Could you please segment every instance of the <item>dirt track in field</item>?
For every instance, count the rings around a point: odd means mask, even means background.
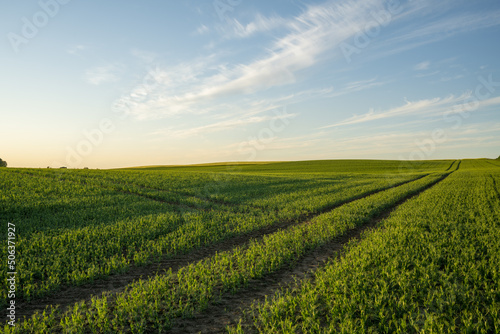
[[[156,276],[170,269],[174,272],[180,268],[214,255],[218,252],[228,251],[237,246],[244,246],[252,239],[259,239],[278,230],[305,223],[314,217],[332,210],[351,202],[391,188],[397,187],[424,177],[430,174],[425,174],[415,179],[399,183],[395,185],[361,195],[344,202],[326,207],[316,213],[304,215],[291,221],[279,222],[271,226],[266,227],[241,235],[229,238],[216,244],[206,246],[182,255],[168,257],[152,264],[141,266],[132,266],[124,273],[119,273],[78,286],[64,286],[50,295],[27,302],[18,299],[16,307],[16,314],[19,320],[25,317],[29,317],[36,312],[41,312],[49,305],[59,305],[60,309],[65,310],[72,306],[77,302],[90,300],[92,296],[100,296],[104,292],[113,294],[121,292],[130,284],[138,280]],[[323,262],[315,259],[328,259],[336,250],[330,253],[330,249],[336,244],[343,246],[346,241],[353,237],[359,236],[360,232],[368,227],[364,227],[359,232],[353,231],[348,232],[349,238],[341,238],[331,245],[323,247],[306,256],[299,266],[292,270],[276,273],[276,277],[298,275],[320,265]],[[275,281],[274,274],[258,282],[250,283],[263,288]],[[256,293],[251,291],[247,293],[254,298]],[[317,264],[307,265],[308,260]],[[216,307],[217,311],[225,308]],[[146,197],[152,200],[162,200]],[[187,329],[191,325],[185,325]],[[229,300],[234,300],[228,296]],[[216,323],[226,323],[220,321]],[[193,332],[201,331],[197,329]],[[131,193],[135,195],[142,195]]]
[[[204,311],[188,319],[177,319],[173,328],[168,332],[173,333],[224,333],[227,325],[236,325],[243,315],[243,310],[248,309],[253,303],[265,301],[266,296],[271,297],[282,288],[294,286],[294,281],[313,276],[314,272],[331,260],[339,258],[342,254],[346,245],[352,240],[359,240],[364,232],[374,229],[379,222],[387,217],[402,204],[442,181],[458,169],[459,164],[456,169],[415,193],[404,198],[388,209],[378,215],[365,224],[349,231],[345,234],[314,250],[303,257],[293,266],[286,267],[261,279],[250,281],[247,287],[234,294],[225,293],[219,301],[213,303]],[[242,323],[243,327],[248,327],[249,323]]]

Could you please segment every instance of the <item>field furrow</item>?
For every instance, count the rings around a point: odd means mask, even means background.
[[[6,169],[0,171],[0,222],[16,225],[16,328],[4,326],[6,333],[131,333],[170,332],[174,333],[259,332],[364,332],[368,331],[421,332],[491,331],[498,327],[493,314],[498,312],[495,288],[497,255],[496,235],[500,213],[500,176],[494,163],[486,159],[437,161],[317,161],[247,165],[230,168],[223,166],[145,169],[117,171]],[[409,289],[401,296],[396,283],[408,288],[418,285],[421,292]],[[6,267],[0,267],[0,278],[7,278]],[[1,246],[2,257],[7,257],[7,247]],[[460,302],[447,297],[460,294]],[[428,275],[415,281],[416,273]],[[442,286],[437,293],[432,281]],[[472,302],[462,306],[464,297]],[[2,302],[8,301],[5,289]],[[428,244],[417,243],[420,237]],[[458,311],[461,317],[451,319]],[[389,313],[395,316],[387,322]]]
[[[292,264],[265,276],[260,279],[255,279],[248,282],[248,286],[235,293],[226,293],[215,303],[202,312],[196,314],[189,318],[178,320],[170,330],[171,333],[225,333],[227,327],[236,325],[240,319],[244,311],[256,303],[263,302],[269,297],[301,280],[309,278],[314,275],[315,271],[322,268],[326,263],[341,256],[347,244],[358,241],[366,231],[375,227],[377,223],[386,218],[402,204],[442,181],[452,173],[443,176],[415,192],[409,194],[381,212],[374,216],[364,223],[349,230],[343,234],[311,251]]]
[[[315,217],[310,224],[302,224],[290,229],[279,231],[263,238],[263,241],[252,241],[248,247],[238,247],[229,252],[218,253],[214,256],[183,268],[176,273],[171,272],[146,281],[142,280],[127,287],[125,292],[109,298],[105,296],[93,300],[90,305],[82,306],[92,313],[97,304],[105,301],[112,313],[119,312],[114,317],[118,319],[112,330],[123,331],[135,326],[150,326],[146,323],[142,324],[129,323],[127,314],[141,309],[145,312],[156,314],[158,307],[166,308],[161,321],[152,325],[156,328],[168,327],[173,319],[179,316],[184,316],[205,308],[209,300],[216,299],[221,292],[238,290],[253,278],[257,278],[280,269],[305,254],[371,218],[410,193],[415,192],[443,176],[436,175],[427,177],[367,197],[350,203],[328,213]],[[77,324],[71,322],[60,324],[67,329]],[[31,324],[37,328],[39,319],[35,318]],[[341,219],[335,225],[331,225],[331,219]],[[236,266],[239,270],[227,270]],[[161,298],[154,300],[148,300],[148,298]],[[73,314],[71,318],[80,316]],[[266,254],[262,259],[260,254]],[[30,322],[25,323],[30,327]],[[67,319],[66,315],[61,319]],[[174,300],[180,298],[179,302]]]
[[[318,196],[313,206],[309,201],[302,199],[299,203],[306,203],[296,207],[295,202],[287,203],[280,212],[255,210],[243,213],[214,210],[199,213],[187,212],[180,214],[175,210],[161,214],[144,216],[139,219],[128,219],[104,226],[87,226],[77,229],[62,230],[59,234],[48,235],[44,233],[37,233],[26,239],[19,235],[18,247],[24,256],[19,260],[18,267],[21,271],[20,280],[19,296],[27,300],[45,296],[51,292],[69,285],[80,285],[113,274],[127,272],[132,265],[141,266],[165,258],[189,253],[197,249],[221,243],[236,237],[243,236],[262,230],[261,234],[266,233],[265,229],[276,225],[278,229],[293,223],[302,222],[315,215],[320,214],[348,201],[422,177],[420,174],[387,180],[374,180],[358,183],[339,183],[331,187],[335,191],[330,195]],[[66,245],[73,245],[70,249]]]
[[[124,269],[100,279],[99,277],[91,282],[78,286],[58,285],[59,297],[48,297],[36,298],[32,301],[27,301],[19,305],[19,315],[28,317],[37,311],[42,311],[47,305],[60,305],[63,309],[69,305],[73,305],[75,301],[88,299],[93,295],[99,295],[104,292],[120,292],[128,285],[140,279],[147,279],[168,270],[176,271],[177,269],[199,261],[220,252],[228,251],[235,247],[245,247],[252,240],[257,240],[282,229],[308,222],[315,217],[333,210],[341,206],[374,194],[424,178],[427,175],[420,175],[393,185],[372,189],[363,189],[364,192],[354,193],[353,197],[341,198],[337,201],[322,207],[317,211],[289,218],[258,228],[254,224],[249,231],[234,235],[219,242],[208,244],[180,254],[170,254],[160,255],[150,264],[135,265],[131,263]]]
[[[303,280],[292,288],[276,292],[274,296],[249,308],[240,322],[230,328],[229,333],[321,333],[325,332],[458,333],[497,333],[500,329],[499,270],[500,244],[498,236],[500,226],[496,217],[500,211],[500,199],[491,192],[499,190],[493,179],[500,176],[497,171],[494,178],[467,163],[466,167],[422,194],[404,203],[381,222],[382,228],[372,231],[359,243],[350,245],[340,261],[332,261],[316,272],[314,276]]]
[[[452,169],[453,166],[457,163],[458,163],[458,160],[454,160],[450,165],[445,171],[450,171],[448,170]]]

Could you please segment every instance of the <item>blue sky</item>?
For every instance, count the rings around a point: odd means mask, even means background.
[[[110,1],[43,0],[39,1],[9,1],[1,3],[0,28],[3,36],[0,48],[1,130],[0,157],[14,167],[73,167],[108,168],[140,165],[181,164],[223,161],[253,161],[363,158],[368,159],[412,159],[497,158],[500,154],[500,3],[495,0],[462,1],[370,0],[305,1],[297,0],[253,1],[246,0],[186,1]]]

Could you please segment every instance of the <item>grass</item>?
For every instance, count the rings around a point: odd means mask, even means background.
[[[365,236],[361,242],[352,244],[342,259],[319,269],[314,276],[248,310],[240,324],[229,328],[229,332],[487,332],[498,331],[499,299],[497,262],[500,249],[496,240],[500,210],[500,171],[495,160],[443,160],[415,162],[360,160],[283,162],[251,164],[211,164],[200,166],[161,167],[112,170],[5,169],[0,171],[2,223],[15,222],[17,234],[18,299],[27,300],[49,297],[64,285],[74,286],[110,275],[120,275],[137,266],[210,247],[217,249],[226,240],[278,226],[278,230],[172,271],[130,284],[122,293],[91,298],[85,303],[78,301],[68,310],[52,307],[13,328],[5,327],[5,332],[138,332],[165,331],[182,319],[201,312],[227,293],[237,293],[252,280],[258,280],[285,267],[292,267],[307,254],[396,207],[390,217],[380,222],[381,228]],[[6,292],[2,291],[4,306],[8,301]],[[401,204],[404,200],[421,191],[419,195]],[[4,266],[0,273],[2,278],[7,277]],[[2,255],[6,256],[6,247],[2,246]]]
[[[375,333],[379,332],[406,333],[494,333],[500,332],[500,299],[498,262],[500,258],[500,243],[497,237],[500,231],[500,200],[496,183],[500,178],[498,171],[483,166],[475,161],[466,161],[462,170],[454,174],[438,185],[402,205],[387,219],[381,223],[381,228],[366,235],[363,241],[358,244],[352,244],[345,256],[339,261],[333,261],[317,272],[314,277],[255,306],[247,312],[246,321],[228,329],[232,333],[286,333],[298,331],[302,333]]]

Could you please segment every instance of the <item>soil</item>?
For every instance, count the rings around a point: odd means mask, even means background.
[[[60,309],[65,310],[73,306],[76,302],[85,301],[89,302],[92,296],[99,296],[103,293],[112,295],[123,291],[130,284],[141,279],[146,279],[159,275],[170,269],[174,272],[183,267],[211,256],[218,252],[228,251],[237,246],[246,246],[251,239],[258,239],[282,229],[295,225],[306,223],[314,217],[334,209],[340,206],[384,190],[402,185],[417,180],[415,179],[363,195],[339,204],[333,205],[313,214],[304,215],[292,221],[285,221],[211,245],[194,250],[182,255],[170,256],[152,264],[140,266],[133,265],[124,273],[118,273],[78,286],[64,286],[50,295],[30,301],[19,301],[16,307],[16,314],[19,320],[23,317],[30,317],[37,312],[41,312],[50,305],[59,305]],[[328,260],[338,256],[348,241],[354,238],[359,239],[362,232],[375,226],[377,222],[386,217],[399,205],[410,198],[418,195],[418,193],[404,199],[388,210],[361,227],[351,230],[346,234],[321,247],[314,250],[299,260],[293,268],[289,267],[282,269],[259,280],[250,281],[248,288],[241,290],[235,294],[223,294],[222,299],[213,303],[204,311],[189,319],[181,319],[175,323],[171,333],[215,333],[223,331],[227,325],[241,318],[241,310],[247,308],[252,302],[264,300],[265,296],[270,296],[281,287],[293,283],[295,278],[300,279],[306,277]],[[421,192],[444,179],[448,174],[421,190]]]
[[[263,278],[249,282],[248,287],[241,290],[234,294],[227,293],[222,295],[221,299],[213,303],[205,310],[187,319],[178,319],[169,332],[174,333],[226,333],[227,326],[237,324],[244,314],[244,310],[249,308],[254,303],[263,302],[266,297],[274,296],[277,291],[295,286],[297,281],[313,276],[315,271],[323,266],[329,261],[337,259],[342,255],[346,245],[352,240],[360,240],[364,233],[374,229],[380,221],[386,219],[395,209],[408,200],[416,196],[445,179],[451,173],[444,176],[412,195],[407,196],[363,225],[349,231],[345,234],[314,250],[303,257],[292,267],[286,267]],[[242,327],[250,327],[249,323],[242,322]]]

